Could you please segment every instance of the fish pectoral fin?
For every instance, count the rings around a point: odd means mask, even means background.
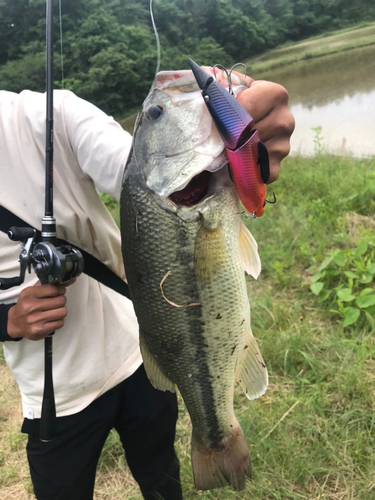
[[[163,373],[156,360],[155,356],[150,353],[141,334],[140,336],[140,348],[141,352],[146,373],[153,387],[159,390],[164,391],[169,391],[175,393],[176,389],[175,384]]]
[[[268,372],[262,356],[253,334],[250,329],[250,333],[247,337],[243,352],[236,372],[236,377],[247,397],[250,400],[258,398],[264,394],[268,385]]]
[[[249,230],[243,222],[241,222],[240,227],[239,237],[239,241],[240,257],[242,265],[245,271],[256,279],[259,275],[261,270],[261,263],[260,258],[258,252],[258,247],[256,242]]]

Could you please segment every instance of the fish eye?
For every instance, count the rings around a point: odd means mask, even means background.
[[[149,107],[146,113],[146,116],[149,121],[154,121],[161,117],[164,111],[163,107],[159,105],[153,105]]]

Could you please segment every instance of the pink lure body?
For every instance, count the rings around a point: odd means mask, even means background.
[[[269,162],[267,150],[264,144],[260,142],[259,133],[255,130],[250,130],[253,123],[253,118],[241,105],[233,95],[230,82],[229,91],[223,88],[216,80],[189,58],[190,65],[207,107],[222,139],[226,148],[231,176],[239,196],[246,210],[256,217],[263,215],[266,198],[266,183],[269,178]]]
[[[260,167],[258,161],[259,156],[258,149],[259,135],[256,129],[246,143],[234,151],[226,149],[231,176],[241,201],[248,212],[255,217],[259,217],[263,215],[264,211],[266,196],[266,185],[262,180]]]

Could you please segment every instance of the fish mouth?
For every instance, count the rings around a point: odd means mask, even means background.
[[[199,204],[206,198],[209,193],[211,180],[214,174],[215,173],[205,170],[197,175],[193,177],[187,185],[181,190],[173,192],[168,198],[176,205],[182,207],[193,207]]]

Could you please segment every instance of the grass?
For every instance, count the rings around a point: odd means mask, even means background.
[[[259,281],[248,280],[253,329],[262,346],[262,351],[269,368],[270,386],[265,396],[250,403],[238,389],[235,398],[235,412],[246,434],[252,459],[254,478],[249,481],[245,492],[237,493],[227,488],[210,492],[194,491],[190,461],[190,423],[184,404],[180,400],[180,417],[177,431],[176,446],[181,462],[184,496],[185,500],[202,499],[222,500],[235,499],[297,499],[368,500],[375,499],[375,392],[375,348],[374,331],[366,321],[344,328],[342,318],[331,312],[334,303],[323,301],[310,291],[311,278],[332,248],[353,249],[363,237],[375,231],[375,193],[369,192],[375,177],[375,159],[357,160],[350,157],[329,156],[319,149],[313,158],[291,157],[283,161],[280,179],[269,188],[276,191],[277,204],[268,207],[263,218],[245,220],[258,242],[263,268]],[[3,500],[32,498],[24,449],[25,437],[18,434],[21,420],[20,405],[16,387],[1,360],[0,449],[0,496]],[[117,435],[114,431],[108,439],[99,463],[95,499],[119,499],[140,500],[141,496],[128,470]],[[373,280],[367,287],[375,288]]]
[[[331,312],[332,305],[320,301],[310,291],[311,277],[331,248],[355,248],[362,234],[373,231],[375,222],[374,192],[366,201],[359,195],[366,191],[366,185],[375,178],[375,160],[357,161],[351,158],[328,156],[320,152],[314,158],[304,159],[297,157],[286,160],[281,177],[274,187],[279,201],[260,219],[248,223],[258,242],[264,268],[258,283],[249,282],[253,330],[262,340],[262,349],[270,371],[271,389],[266,397],[251,405],[251,417],[246,414],[250,409],[242,405],[243,425],[248,426],[255,451],[255,479],[249,490],[255,498],[345,498],[368,499],[375,498],[374,428],[375,420],[374,410],[375,344],[371,327],[365,324],[344,328],[342,320]],[[298,402],[281,423],[280,418]],[[275,425],[275,430],[264,438]]]
[[[364,26],[360,25],[355,29],[351,28],[334,32],[333,33],[311,38],[290,46],[288,45],[281,48],[270,51],[259,57],[254,58],[246,62],[249,74],[252,75],[264,74],[268,71],[287,66],[303,60],[334,54],[352,49],[370,46],[375,44],[375,24],[369,24]]]

